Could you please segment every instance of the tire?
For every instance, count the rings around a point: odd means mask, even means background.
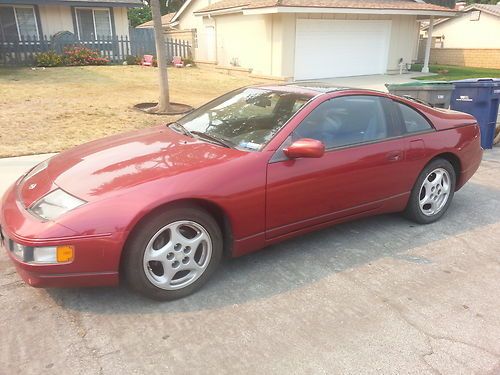
[[[139,293],[150,298],[161,301],[168,301],[188,296],[205,284],[220,262],[223,252],[223,243],[221,230],[212,216],[204,210],[194,206],[168,208],[147,218],[136,227],[126,244],[122,261],[122,270],[124,277],[130,288]]]
[[[431,161],[421,172],[413,188],[404,214],[411,220],[420,224],[427,224],[432,223],[438,220],[444,215],[452,201],[454,195],[456,180],[455,170],[449,161],[445,159],[438,158]],[[436,181],[440,178],[441,182]]]

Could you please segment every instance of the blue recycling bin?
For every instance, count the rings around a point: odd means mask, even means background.
[[[485,149],[492,149],[500,101],[500,79],[488,78],[480,78],[478,79],[469,79],[453,81],[455,88],[452,94],[450,108],[459,111],[473,115],[477,120],[481,130],[481,146]]]

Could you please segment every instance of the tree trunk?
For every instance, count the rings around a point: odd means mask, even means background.
[[[155,36],[156,45],[157,61],[159,73],[159,77],[160,95],[158,105],[150,109],[149,112],[167,112],[170,106],[168,82],[166,49],[162,25],[161,18],[161,9],[159,0],[150,0]]]

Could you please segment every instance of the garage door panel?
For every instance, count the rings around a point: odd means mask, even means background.
[[[356,21],[334,20],[303,20],[297,19],[295,69],[295,79],[309,79],[385,73],[387,68],[387,62],[390,32],[390,21]]]

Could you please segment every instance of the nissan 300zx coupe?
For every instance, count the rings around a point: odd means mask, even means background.
[[[372,215],[401,212],[416,223],[427,224],[440,219],[450,206],[454,193],[464,185],[479,167],[482,156],[480,130],[474,117],[463,113],[435,108],[415,100],[369,90],[335,88],[319,81],[248,87],[225,94],[170,124],[100,139],[61,153],[39,164],[18,179],[4,194],[0,210],[0,231],[2,244],[24,281],[34,287],[93,286],[116,285],[122,280],[139,293],[158,300],[169,300],[185,296],[200,288],[215,271],[222,256],[238,257],[283,240],[338,223]]]

